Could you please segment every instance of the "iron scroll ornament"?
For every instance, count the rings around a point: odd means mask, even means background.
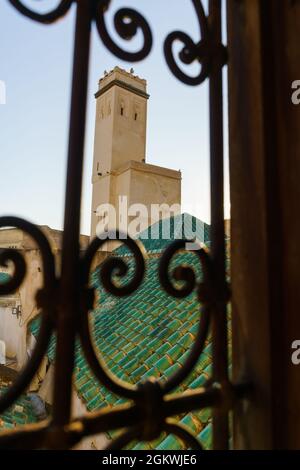
[[[43,288],[38,291],[36,295],[37,304],[43,310],[42,320],[37,342],[32,354],[31,359],[26,365],[13,384],[0,398],[0,413],[10,406],[26,388],[30,383],[34,376],[47,350],[54,324],[55,311],[56,283],[54,257],[49,242],[41,230],[31,223],[16,217],[0,217],[0,227],[15,227],[27,233],[35,242],[40,250],[42,262],[44,282]],[[20,286],[24,280],[26,272],[26,263],[20,252],[12,249],[2,249],[0,256],[0,265],[8,267],[9,263],[13,263],[14,271],[11,280],[0,284],[0,295],[7,295],[16,291]]]
[[[124,427],[127,422],[128,429],[111,447],[119,447],[137,437],[142,440],[151,440],[163,431],[175,433],[189,447],[196,448],[200,446],[188,430],[170,421],[171,416],[206,407],[224,409],[223,423],[234,398],[243,396],[245,391],[242,385],[233,386],[227,381],[227,368],[219,365],[215,377],[216,383],[208,384],[206,388],[175,396],[168,395],[191,371],[203,348],[210,323],[226,318],[215,314],[215,306],[225,305],[228,300],[225,278],[217,275],[215,266],[223,263],[222,255],[216,263],[213,252],[210,256],[203,250],[197,251],[204,274],[204,283],[197,283],[192,270],[182,266],[173,273],[173,279],[183,281],[183,288],[179,291],[169,278],[169,265],[174,254],[183,247],[183,241],[176,241],[165,251],[160,262],[159,275],[162,287],[173,297],[183,297],[197,289],[202,311],[199,315],[199,328],[195,342],[183,367],[163,384],[151,380],[133,387],[117,380],[95,354],[88,328],[87,316],[92,307],[94,293],[88,282],[90,268],[93,257],[102,242],[94,240],[82,258],[79,251],[79,230],[84,134],[86,118],[86,102],[91,23],[95,22],[100,36],[107,48],[119,58],[133,62],[144,59],[151,52],[152,32],[145,18],[134,10],[126,8],[118,10],[114,18],[116,31],[122,39],[131,40],[141,28],[144,43],[138,52],[126,52],[114,43],[106,29],[104,16],[111,3],[107,0],[61,0],[53,11],[43,14],[32,11],[19,0],[8,0],[20,13],[40,23],[49,24],[63,17],[74,3],[77,8],[74,49],[73,80],[71,106],[64,231],[62,251],[62,269],[59,279],[55,275],[54,258],[48,243],[40,229],[25,221],[8,217],[0,220],[1,227],[14,226],[24,230],[35,239],[40,249],[44,263],[44,285],[36,299],[43,312],[42,327],[35,353],[15,384],[2,396],[0,404],[4,409],[24,391],[46,350],[52,332],[57,331],[56,362],[55,369],[53,414],[51,422],[43,422],[26,429],[5,433],[0,438],[0,448],[28,448],[37,447],[64,448],[71,447],[86,436]],[[167,37],[164,48],[167,62],[174,75],[181,81],[195,86],[214,74],[219,74],[225,61],[224,49],[207,18],[200,1],[193,0],[200,28],[201,40],[196,44],[186,33],[176,32]],[[70,414],[72,375],[74,364],[74,346],[76,336],[80,337],[84,353],[96,377],[108,389],[133,400],[134,404],[117,406],[112,410],[102,410],[72,421]],[[126,275],[127,267],[118,260],[110,258],[101,266],[102,280],[106,289],[116,296],[130,295],[139,286],[145,270],[144,255],[137,242],[127,238],[125,242],[133,253],[136,264],[136,269],[133,281],[121,289],[114,284],[112,277],[113,271],[121,277]],[[1,254],[0,262],[5,263],[11,260],[16,268],[12,283],[1,286],[0,294],[11,292],[19,286],[25,276],[25,262],[18,253],[7,250]],[[173,44],[176,39],[184,43],[179,58],[186,64],[197,60],[202,67],[199,77],[189,77],[179,69],[173,55]],[[220,7],[219,0],[210,0],[211,9],[215,14]],[[225,447],[228,442],[226,431],[217,445]],[[224,241],[224,233],[218,230],[219,240]],[[222,120],[217,120],[212,126],[219,128]],[[214,87],[221,90],[218,80],[214,80]],[[213,145],[219,156],[221,145]],[[224,327],[218,331],[226,338]],[[218,17],[215,23],[220,24]]]
[[[201,1],[197,0],[192,0],[198,21],[201,40],[196,42],[187,34],[181,31],[175,31],[169,34],[164,43],[164,55],[169,68],[176,78],[185,84],[192,86],[199,85],[208,78],[211,66],[215,58],[221,55],[224,65],[227,59],[226,52],[226,48],[220,43],[215,43],[211,34],[207,18]],[[135,62],[143,60],[150,54],[153,43],[153,39],[151,29],[148,22],[140,13],[133,9],[129,8],[122,8],[117,11],[114,16],[114,26],[116,31],[121,38],[128,41],[134,38],[140,29],[143,37],[143,46],[136,52],[130,52],[126,51],[116,44],[110,35],[105,22],[105,13],[108,11],[111,4],[111,0],[87,0],[90,2],[91,16],[95,22],[100,37],[105,46],[117,57],[122,60],[130,62]],[[61,0],[56,8],[47,13],[38,13],[24,5],[21,0],[8,0],[20,13],[33,20],[45,24],[50,24],[62,18],[68,11],[71,7],[73,3],[77,3],[82,0]],[[200,64],[200,72],[195,76],[189,76],[180,68],[177,62],[178,58],[184,65],[189,65],[196,61]],[[183,46],[178,55],[177,61],[174,56],[173,45],[178,40]]]
[[[182,368],[163,383],[151,379],[134,386],[118,379],[110,373],[101,359],[97,357],[93,347],[87,319],[88,310],[92,308],[94,289],[89,288],[89,275],[93,258],[99,248],[110,239],[109,235],[94,239],[84,254],[81,261],[82,296],[81,301],[82,313],[78,331],[83,351],[90,366],[97,379],[112,392],[134,401],[137,411],[137,424],[122,434],[107,447],[111,450],[119,448],[140,437],[144,440],[152,440],[159,436],[161,432],[174,433],[185,443],[188,448],[202,449],[201,445],[187,428],[169,419],[168,414],[164,409],[164,401],[168,393],[186,378],[196,363],[203,349],[207,337],[210,319],[210,299],[207,303],[201,291],[210,292],[212,285],[210,259],[208,253],[202,248],[196,251],[204,276],[202,283],[197,283],[193,270],[186,266],[178,266],[172,274],[174,281],[184,281],[184,286],[177,290],[169,277],[169,269],[173,256],[184,247],[186,240],[177,240],[168,247],[160,260],[159,275],[162,286],[169,293],[176,291],[176,296],[185,297],[197,288],[202,301],[199,318],[198,333],[189,355]],[[44,278],[44,286],[36,297],[43,312],[41,327],[35,351],[28,364],[20,373],[16,381],[1,398],[0,412],[9,407],[29,384],[37,370],[46,352],[52,334],[56,328],[57,283],[54,273],[55,269],[53,256],[49,245],[43,233],[35,226],[21,219],[3,216],[0,220],[1,227],[13,226],[26,231],[37,243],[42,255]],[[117,239],[122,240],[132,252],[135,262],[135,272],[130,282],[124,286],[118,287],[113,280],[114,275],[120,278],[126,275],[128,269],[124,261],[112,256],[101,265],[100,276],[106,290],[113,295],[121,297],[129,295],[139,287],[145,272],[145,253],[140,243],[117,232]],[[19,286],[23,279],[23,265],[18,258],[12,255],[11,250],[3,250],[0,260],[2,264],[12,261],[16,267],[14,274],[15,284],[10,282],[1,286],[2,292],[9,293],[15,291],[15,286]],[[74,433],[74,429],[79,427],[80,420],[77,420],[75,427],[73,423],[66,427],[65,446],[75,445],[84,435]],[[0,448],[15,448],[16,438],[25,431],[8,432],[0,442]],[[40,440],[41,447],[48,434],[52,432],[50,423],[41,427]],[[206,391],[199,391],[198,401],[206,397]],[[160,419],[156,418],[159,407],[161,410]],[[52,299],[51,303],[43,302],[43,299]],[[95,413],[96,426],[99,420]],[[221,399],[216,394],[216,402]],[[30,432],[24,442],[31,437]],[[93,421],[93,414],[88,420]]]
[[[123,236],[117,231],[117,238],[127,245],[132,252],[135,260],[135,274],[129,284],[124,287],[119,287],[111,281],[114,272],[120,277],[126,275],[128,269],[124,261],[115,257],[110,257],[101,265],[100,274],[102,284],[109,293],[120,297],[128,295],[136,290],[142,281],[145,268],[144,251],[139,242]],[[89,331],[86,311],[81,326],[80,337],[83,349],[92,370],[97,378],[113,392],[129,399],[144,399],[144,386],[137,387],[130,384],[126,384],[107,372],[105,365],[97,358],[93,348]],[[203,296],[198,330],[194,344],[184,366],[164,383],[158,386],[162,394],[169,393],[186,378],[196,363],[203,349],[208,333],[210,314],[209,306]],[[186,267],[177,267],[174,278],[185,283],[185,287],[175,291],[184,298],[197,288],[200,292],[200,287],[207,285],[213,280],[209,278],[210,267],[209,256],[200,246],[197,252],[204,275],[203,283],[198,286],[193,269]],[[166,287],[169,277],[168,271],[173,257],[178,251],[184,248],[186,241],[182,240],[176,240],[167,248],[160,261],[159,270],[159,278],[163,288],[170,293]],[[92,260],[97,251],[108,239],[103,237],[103,239],[94,239],[83,259],[83,282],[88,287],[88,275]]]

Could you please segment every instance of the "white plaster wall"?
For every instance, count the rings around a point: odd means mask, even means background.
[[[19,320],[16,315],[12,315],[12,307],[6,307],[0,306],[0,340],[4,341],[6,346],[6,356],[11,359],[16,358],[19,370],[23,366],[26,361],[26,329],[19,326]]]

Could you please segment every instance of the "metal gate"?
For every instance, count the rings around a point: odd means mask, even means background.
[[[199,301],[199,326],[196,339],[184,366],[163,384],[153,379],[135,386],[119,381],[95,355],[87,324],[87,315],[93,304],[94,291],[89,285],[89,275],[93,258],[103,241],[94,239],[82,257],[79,250],[80,210],[81,198],[87,91],[91,26],[95,23],[100,37],[109,51],[121,59],[131,62],[143,60],[150,52],[152,44],[152,31],[146,19],[137,11],[123,7],[114,15],[115,30],[122,39],[131,40],[140,29],[143,35],[143,45],[138,52],[133,53],[120,49],[110,36],[105,23],[105,14],[111,2],[107,0],[62,0],[54,11],[44,14],[32,12],[18,0],[8,0],[20,13],[40,23],[48,24],[62,18],[75,3],[76,17],[66,190],[61,276],[56,276],[55,261],[49,242],[39,228],[24,220],[14,217],[0,217],[0,227],[16,227],[24,231],[34,239],[40,250],[43,264],[44,284],[37,294],[37,303],[42,312],[41,327],[33,355],[14,383],[0,398],[0,413],[9,407],[28,386],[46,352],[51,335],[55,331],[57,336],[53,412],[52,420],[3,433],[0,437],[0,448],[69,448],[86,436],[126,427],[125,431],[111,443],[110,449],[122,448],[135,439],[152,440],[163,431],[174,434],[184,441],[188,448],[198,449],[202,447],[192,433],[170,419],[180,413],[208,407],[213,408],[213,449],[226,449],[229,445],[229,433],[228,414],[235,401],[244,395],[246,388],[243,384],[232,384],[228,377],[227,326],[227,304],[230,299],[230,290],[226,280],[223,201],[223,115],[222,70],[227,60],[227,49],[222,43],[221,18],[221,0],[210,0],[207,16],[200,0],[192,0],[199,25],[199,38],[198,43],[182,31],[175,31],[168,35],[164,44],[165,59],[172,73],[187,86],[195,86],[209,80],[211,205],[211,248],[209,253],[202,249],[197,254],[204,273],[204,282],[197,283],[189,268],[183,267],[176,270],[176,280],[184,281],[184,289],[177,290],[169,276],[170,263],[174,254],[185,246],[183,241],[172,242],[160,259],[159,272],[161,287],[173,297],[183,297],[196,289]],[[86,358],[99,381],[112,392],[131,400],[131,404],[117,406],[111,410],[102,410],[81,418],[71,419],[70,414],[75,341],[79,337]],[[138,287],[143,277],[145,262],[138,244],[128,237],[123,241],[133,253],[135,260],[134,278],[124,288],[117,288],[111,275],[116,267],[126,272],[125,266],[112,257],[103,264],[101,270],[102,281],[109,292],[116,296],[130,296]],[[213,355],[213,378],[204,388],[175,395],[169,395],[191,372],[201,353],[210,328],[212,333]],[[0,263],[13,262],[15,269],[13,278],[7,283],[0,286],[0,295],[6,295],[17,289],[23,281],[26,269],[25,262],[20,253],[7,248],[1,252]],[[197,77],[190,77],[180,69],[173,54],[173,44],[177,39],[183,44],[179,58],[184,64],[201,63],[201,71]]]

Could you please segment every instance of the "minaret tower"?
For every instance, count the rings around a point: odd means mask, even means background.
[[[147,101],[149,96],[146,92],[146,80],[141,79],[117,67],[115,67],[112,71],[99,80],[99,89],[95,96],[96,98],[96,115],[93,174],[93,182],[119,168],[125,163],[131,160],[141,162],[145,161],[146,135]]]
[[[181,173],[145,163],[146,143],[147,103],[149,98],[146,81],[134,75],[132,70],[128,72],[116,66],[112,71],[104,73],[104,77],[99,80],[99,88],[96,94],[96,112],[93,167],[92,182],[93,186],[91,232],[91,237],[95,236],[99,217],[98,206],[105,204],[110,204],[119,210],[119,196],[126,196],[128,204],[142,203],[148,207],[153,203],[180,203],[180,185]]]

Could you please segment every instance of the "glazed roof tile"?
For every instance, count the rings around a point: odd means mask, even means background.
[[[145,277],[139,289],[129,297],[115,298],[101,287],[97,268],[92,277],[92,282],[98,292],[96,308],[89,315],[94,346],[115,375],[131,383],[137,383],[153,376],[162,381],[166,380],[175,371],[181,368],[188,355],[196,334],[200,315],[196,292],[183,299],[173,299],[160,286],[158,278],[158,265],[160,258],[152,253],[156,250],[161,251],[171,240],[147,240],[143,241],[148,253]],[[97,381],[86,362],[79,344],[77,342],[74,380],[78,394],[85,403],[88,410],[92,411],[107,406],[113,406],[127,401],[110,392]],[[197,435],[204,448],[211,448],[211,410],[200,410],[177,417],[177,420],[190,429]],[[194,370],[184,382],[177,388],[176,392],[201,387],[210,378],[212,363],[210,338],[209,338]],[[172,449],[182,448],[181,442],[174,436],[163,435],[152,443],[133,443],[130,448],[139,449],[143,448]],[[172,265],[187,264],[194,268],[197,278],[202,279],[198,258],[193,252],[181,252],[176,256]],[[173,237],[180,231],[180,224],[185,219],[185,224],[191,229],[195,223],[191,216],[177,216],[171,221]],[[125,257],[129,267],[129,277],[134,268],[134,258],[128,255],[127,249],[121,247],[114,251],[116,256]],[[197,235],[199,241],[205,243],[209,234],[209,227],[202,222],[202,232]],[[50,360],[54,360],[55,338],[52,338],[48,353]],[[35,319],[31,325],[32,333],[37,334],[39,320]],[[111,437],[118,435],[117,431],[107,434]],[[158,224],[159,231],[163,229],[163,221]]]
[[[0,415],[0,432],[5,429],[9,430],[19,426],[36,422],[37,418],[35,414],[29,397],[23,394],[13,405]],[[0,395],[5,391],[6,387],[1,386],[0,389]]]

